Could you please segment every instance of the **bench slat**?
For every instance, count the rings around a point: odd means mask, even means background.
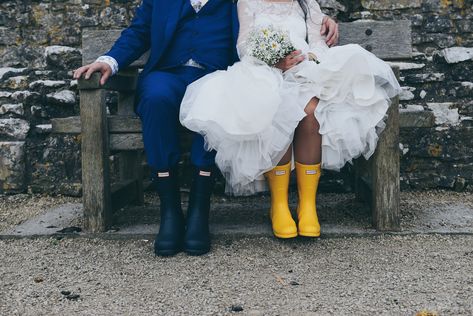
[[[354,43],[359,45],[375,54],[379,58],[388,60],[410,58],[412,57],[412,43],[411,22],[408,20],[384,21],[377,21],[359,20],[354,22],[340,23],[340,45]]]
[[[140,119],[138,117],[120,116],[108,116],[108,129],[110,133],[142,133],[142,127]],[[73,117],[61,118],[57,118],[51,119],[53,133],[62,134],[81,134],[81,124],[79,115]]]
[[[143,150],[144,146],[141,133],[132,133],[128,134],[110,134],[110,151],[117,151],[138,150]]]

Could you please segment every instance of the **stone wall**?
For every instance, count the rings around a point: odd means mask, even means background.
[[[51,135],[50,118],[78,115],[78,96],[75,82],[71,78],[71,71],[81,64],[81,29],[86,28],[106,29],[125,27],[129,22],[139,1],[109,0],[60,0],[38,1],[33,0],[0,1],[0,192],[12,193],[26,191],[73,195],[80,195],[80,137]],[[408,19],[412,21],[413,33],[414,59],[400,62],[403,88],[402,101],[401,139],[402,159],[401,173],[403,189],[445,188],[459,190],[473,190],[473,32],[473,0],[319,0],[326,12],[342,21],[350,21],[360,19],[389,20]],[[345,174],[331,174],[324,179],[328,189],[346,188]],[[108,102],[113,107],[113,95]]]

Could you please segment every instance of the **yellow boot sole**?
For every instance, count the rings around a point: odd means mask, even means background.
[[[289,234],[286,235],[278,234],[273,231],[274,236],[281,239],[289,239],[297,237],[298,235],[297,233]]]
[[[311,233],[299,232],[299,234],[298,232],[299,236],[308,237],[320,237],[321,233],[320,232],[316,233]]]

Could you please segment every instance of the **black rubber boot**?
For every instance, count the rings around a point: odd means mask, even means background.
[[[209,215],[210,207],[210,199],[214,184],[214,168],[203,169],[195,168],[189,200],[189,206],[187,214],[187,228],[185,236],[184,247],[186,254],[197,256],[202,255],[210,251]]]
[[[176,254],[182,250],[185,231],[185,222],[181,206],[181,201],[178,181],[177,168],[172,168],[174,169],[157,172],[153,180],[156,189],[160,199],[160,219],[161,217],[159,233],[156,238],[154,246],[156,255],[163,256],[171,256]]]

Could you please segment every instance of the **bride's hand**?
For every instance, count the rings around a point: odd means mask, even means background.
[[[301,62],[305,59],[305,55],[301,55],[302,51],[298,50],[291,53],[286,57],[274,65],[274,67],[281,69],[284,72],[290,69]]]
[[[339,36],[339,28],[337,22],[327,16],[326,15],[323,19],[321,30],[321,35],[326,36],[326,42],[329,47],[331,47],[338,44]]]

